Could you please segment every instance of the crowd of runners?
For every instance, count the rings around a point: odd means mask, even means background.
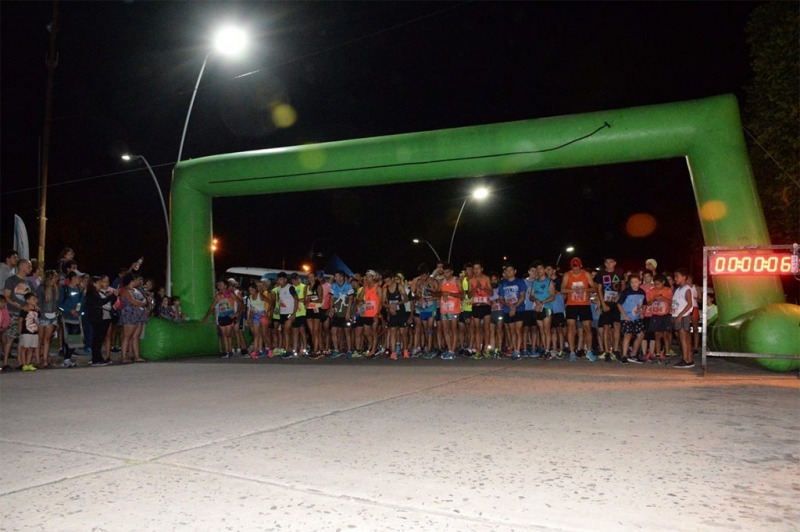
[[[458,272],[448,263],[439,263],[433,270],[422,264],[413,280],[398,272],[369,270],[349,277],[339,270],[330,276],[321,271],[308,274],[306,281],[297,274],[279,273],[275,282],[265,277],[240,290],[235,278],[219,280],[215,298],[202,320],[213,317],[218,328],[221,356],[334,358],[439,358],[450,360],[460,356],[474,359],[507,357],[516,360],[524,357],[559,358],[615,361],[621,363],[667,363],[675,339],[679,356],[673,367],[693,368],[693,353],[699,349],[699,291],[685,270],[657,273],[657,261],[649,258],[641,272],[622,272],[614,257],[607,257],[599,271],[585,270],[580,258],[572,258],[569,270],[562,275],[551,265],[535,262],[528,267],[527,276],[518,277],[516,265],[504,264],[501,273],[487,272],[482,262],[468,263]],[[243,328],[252,331],[252,343],[245,340]],[[717,308],[709,300],[708,315],[713,317]]]
[[[585,269],[580,257],[571,259],[570,269],[562,274],[552,265],[534,261],[521,276],[515,264],[504,264],[500,272],[487,271],[482,262],[467,263],[458,272],[448,263],[439,263],[433,269],[421,264],[415,277],[408,279],[400,272],[371,270],[350,276],[339,270],[330,276],[320,271],[306,275],[279,273],[275,281],[265,277],[240,287],[235,279],[220,279],[213,301],[201,322],[212,317],[217,328],[221,355],[226,359],[236,356],[298,358],[439,358],[450,360],[460,356],[474,359],[530,357],[632,363],[670,363],[669,355],[678,352],[673,367],[693,368],[693,354],[699,350],[699,290],[685,270],[659,273],[657,261],[649,258],[640,272],[622,272],[614,257],[606,257],[600,269]],[[45,270],[28,260],[20,260],[13,249],[6,252],[0,265],[0,343],[3,349],[3,371],[10,371],[9,358],[15,342],[19,368],[30,371],[52,366],[50,348],[56,339],[63,367],[75,367],[72,355],[79,349],[92,356],[92,366],[111,364],[113,352],[119,352],[118,363],[145,362],[138,347],[148,320],[154,318],[185,322],[178,297],[167,297],[163,288],[154,291],[153,282],[139,275],[142,259],[121,270],[116,279],[79,273],[72,249],[65,249],[55,270]],[[712,300],[704,302],[710,322],[717,312]]]

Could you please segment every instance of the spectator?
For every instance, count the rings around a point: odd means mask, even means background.
[[[144,324],[147,320],[147,299],[141,288],[143,284],[143,277],[137,273],[129,273],[122,280],[123,287],[119,295],[123,301],[123,307],[120,313],[120,318],[119,322],[123,329],[122,334],[121,359],[123,364],[131,362],[147,362],[140,355],[140,343],[141,335]]]
[[[23,259],[16,264],[17,268],[17,272],[6,280],[3,289],[3,294],[6,299],[10,319],[10,323],[6,333],[7,341],[3,351],[3,368],[8,368],[8,358],[14,341],[18,338],[20,333],[19,326],[19,317],[25,302],[25,295],[30,293],[30,287],[27,282],[27,278],[31,271],[31,261]]]
[[[91,363],[93,367],[105,366],[111,363],[110,352],[104,358],[102,350],[111,321],[111,313],[113,305],[117,298],[113,288],[109,288],[109,278],[105,276],[94,276],[88,286],[86,294],[86,313],[92,326],[93,334],[91,347],[92,359]]]
[[[62,329],[64,332],[62,340],[62,349],[61,353],[64,358],[62,367],[73,367],[77,365],[72,359],[75,348],[82,346],[84,342],[81,317],[83,312],[84,300],[84,295],[80,287],[81,277],[74,271],[70,271],[66,278],[66,285],[62,287],[59,299],[59,310],[61,314]]]
[[[39,368],[50,367],[49,357],[51,343],[54,331],[58,323],[59,301],[58,274],[55,270],[49,270],[45,272],[44,279],[37,292],[37,296],[40,308],[39,323],[39,350],[40,356],[45,362]]]
[[[0,265],[0,289],[5,286],[5,281],[10,277],[16,274],[17,270],[16,268],[19,260],[18,255],[16,250],[7,250],[3,255],[3,261]]]

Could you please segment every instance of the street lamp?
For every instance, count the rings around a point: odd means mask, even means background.
[[[436,257],[438,262],[442,262],[440,256],[430,242],[426,240],[414,238],[412,241],[414,244],[418,244],[422,242],[423,242],[429,246],[429,247]]]
[[[450,262],[451,261],[451,257],[454,239],[460,218],[466,205],[470,198],[473,198],[477,200],[482,200],[489,196],[489,190],[485,187],[479,187],[474,189],[471,195],[466,198],[463,203],[459,212],[453,231],[451,238],[450,247],[448,253],[448,257],[447,261]]]
[[[121,158],[125,161],[129,161],[137,159],[141,160],[144,164],[149,172],[157,189],[161,204],[164,217],[167,239],[166,274],[166,292],[167,296],[171,296],[172,283],[171,282],[171,259],[170,255],[171,233],[168,213],[162,191],[158,181],[151,166],[144,156],[140,155],[134,155],[124,154]]]
[[[558,268],[560,260],[564,252],[570,253],[574,252],[575,248],[572,246],[568,246],[561,252],[559,254],[555,264],[556,269]]]
[[[230,56],[235,56],[240,55],[247,43],[246,33],[241,29],[231,26],[227,26],[218,31],[214,40],[214,48],[207,53],[202,64],[192,95],[183,130],[177,159],[177,163],[181,161],[185,138],[193,106],[198,89],[201,80],[209,57],[213,52],[217,52],[223,55]]]

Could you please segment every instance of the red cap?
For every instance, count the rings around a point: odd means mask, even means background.
[[[570,265],[572,267],[577,267],[582,268],[582,262],[580,258],[576,257],[575,257],[571,260]]]

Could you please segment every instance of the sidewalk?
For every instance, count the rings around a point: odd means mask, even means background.
[[[800,473],[800,381],[795,374],[777,374],[712,358],[708,375],[661,366],[535,360],[441,361],[409,360],[261,360],[200,358],[188,360],[95,368],[57,369],[0,376],[0,529],[5,530],[482,530],[796,530],[800,515],[797,503]]]

